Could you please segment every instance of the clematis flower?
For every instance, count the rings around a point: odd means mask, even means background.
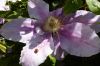
[[[96,28],[92,26],[94,25],[96,26],[95,22],[100,22],[100,15],[96,15],[88,11],[82,10],[78,10],[74,13],[66,15],[64,15],[62,8],[60,8],[56,10],[50,12],[49,9],[49,5],[43,1],[41,0],[28,0],[28,8],[29,16],[32,18],[27,18],[15,19],[11,22],[9,22],[3,25],[3,26],[1,29],[1,35],[5,37],[6,39],[14,41],[18,41],[21,42],[26,43],[26,45],[21,52],[20,63],[24,66],[37,66],[44,62],[48,55],[52,54],[53,55],[58,59],[64,58],[64,56],[68,53],[72,55],[83,57],[89,57],[96,54],[100,52],[100,40],[97,34],[96,33]],[[30,19],[33,18],[35,19]]]
[[[20,0],[0,0],[0,11],[9,11],[10,9],[9,5],[6,5],[7,1],[15,2],[18,1],[22,1]]]
[[[20,1],[22,0],[6,0],[9,1],[13,2]]]
[[[6,0],[0,0],[0,11],[6,11],[10,10],[9,6],[7,5],[6,4]]]

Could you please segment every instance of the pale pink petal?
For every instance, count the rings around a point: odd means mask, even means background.
[[[26,46],[23,48],[23,50],[21,51],[20,63],[22,64],[22,66],[39,66],[41,63],[43,63],[46,59],[48,55],[50,55],[53,52],[53,49],[51,45],[53,45],[53,42],[52,39],[44,39],[43,41],[40,42],[40,40],[39,41],[40,43],[39,42],[37,46],[34,47],[34,44],[35,42],[34,43],[31,43],[31,45],[29,44],[26,45]],[[38,41],[38,40],[37,40]],[[37,42],[36,43],[37,43]]]
[[[0,19],[0,24],[4,24],[5,19],[1,18]]]
[[[62,8],[60,8],[55,10],[54,10],[50,12],[51,16],[59,17],[62,13]]]
[[[53,56],[55,56],[57,60],[61,60],[64,59],[67,54],[68,53],[64,51],[60,46],[58,48],[56,45],[54,52],[53,51]]]
[[[75,14],[75,16],[74,16],[72,21],[75,22],[79,22],[89,25],[91,25],[97,22],[100,22],[100,15],[96,15],[93,13],[89,11],[83,10],[77,10]]]
[[[13,2],[20,1],[22,0],[7,0]]]
[[[46,18],[48,16],[49,12],[49,5],[45,2],[42,0],[28,0],[28,8],[29,16],[32,18],[34,18],[42,20]]]
[[[6,11],[10,10],[9,6],[6,5],[6,2],[8,1],[4,0],[0,0],[0,11]]]
[[[60,35],[61,47],[63,49],[72,55],[80,56],[83,57],[87,57],[91,56],[100,52],[100,39],[95,32],[96,31],[93,31],[90,27],[85,25],[81,23],[74,23],[74,24],[67,26],[71,28],[69,30],[65,28],[66,29],[65,33],[62,33],[61,37]]]
[[[100,24],[95,24],[91,25],[91,28],[95,30],[97,34],[99,31],[100,33]]]
[[[64,57],[68,54],[60,47],[61,44],[58,36],[53,36],[54,48],[55,46],[54,53],[53,51],[52,55],[55,56],[57,60],[61,60],[65,58]]]
[[[77,22],[82,23],[88,25],[97,32],[100,32],[100,31],[99,29],[98,31],[99,27],[97,23],[100,23],[100,15],[96,15],[93,13],[89,11],[83,10],[78,10],[75,12],[70,14],[64,15],[63,12],[60,16],[61,19],[60,19],[64,24],[68,24]]]
[[[64,25],[67,24],[69,24],[73,22],[77,22],[73,20],[75,19],[73,19],[75,15],[75,13],[67,14],[66,16],[66,14],[62,12],[59,16],[61,21],[62,21]]]
[[[10,9],[10,7],[6,5],[0,5],[0,11],[9,11]]]
[[[8,22],[5,24],[3,26],[0,31],[1,31],[0,34],[6,38],[6,39],[10,40],[17,41],[25,43],[29,41],[30,40],[33,35],[34,37],[34,30],[33,32],[34,28],[34,25],[36,21],[37,20],[35,20],[28,18],[24,18],[22,19],[15,19],[11,21],[13,22]]]

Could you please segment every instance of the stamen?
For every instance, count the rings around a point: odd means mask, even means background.
[[[44,25],[44,30],[50,32],[54,32],[58,31],[61,26],[60,20],[58,18],[51,16],[47,19],[47,20]]]

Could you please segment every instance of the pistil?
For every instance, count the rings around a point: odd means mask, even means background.
[[[51,16],[46,20],[46,21],[43,28],[44,28],[45,31],[52,32],[52,33],[56,32],[60,29],[61,25],[61,23],[59,19],[55,17]]]

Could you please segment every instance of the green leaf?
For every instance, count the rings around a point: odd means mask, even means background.
[[[6,53],[6,49],[7,49],[4,45],[0,44],[0,50],[5,53]]]
[[[4,57],[0,58],[0,66],[21,66],[19,63],[19,55],[18,54],[14,55],[16,54],[11,54],[9,55],[8,55]]]
[[[97,0],[86,0],[86,2],[88,6],[88,7],[90,10],[91,11],[96,14],[100,14],[100,2]]]
[[[66,0],[66,2],[64,6],[64,10],[65,14],[68,14],[73,12],[80,8],[83,4],[83,1],[81,0]]]
[[[52,60],[52,66],[55,66],[56,62],[56,58],[50,55],[49,56],[51,62]]]
[[[56,58],[50,55],[49,55],[45,61],[45,62],[39,65],[40,66],[56,66]]]

